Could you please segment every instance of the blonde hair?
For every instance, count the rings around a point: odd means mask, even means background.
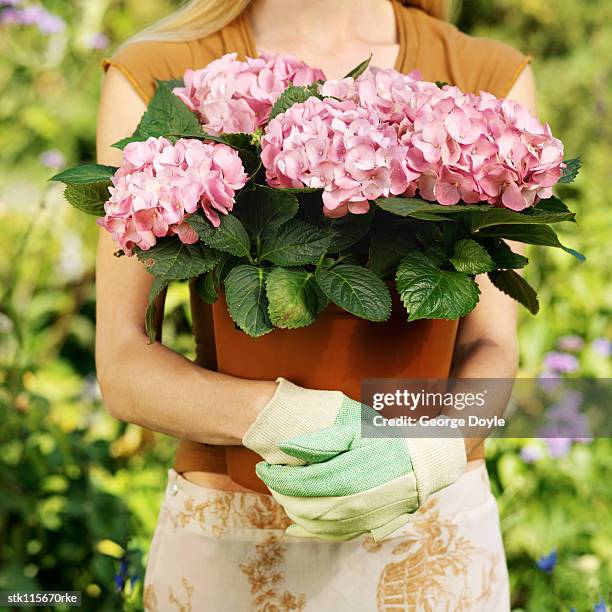
[[[239,16],[253,0],[190,0],[181,8],[132,37],[128,42],[148,40],[175,42],[186,40],[194,40],[208,36],[221,29]],[[443,20],[451,20],[452,0],[402,0],[403,4],[417,7],[434,17]]]

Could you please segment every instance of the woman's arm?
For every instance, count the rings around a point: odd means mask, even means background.
[[[454,355],[451,377],[456,378],[513,379],[517,373],[519,355],[517,334],[518,308],[517,302],[503,293],[495,287],[486,275],[480,275],[477,280],[481,293],[477,307],[461,321]],[[531,67],[527,65],[506,97],[515,100],[530,109],[536,115],[535,79]],[[501,415],[505,409],[509,399],[510,385],[499,384],[494,387],[500,395],[494,399],[496,405],[488,398],[490,402],[486,409],[489,416]],[[477,438],[471,438],[466,441],[466,450],[470,453],[482,440]],[[524,253],[524,246],[520,243],[508,242],[515,252]]]
[[[149,345],[144,327],[144,318],[152,277],[135,257],[114,257],[118,248],[106,230],[100,230],[96,267],[96,360],[97,374],[107,411],[114,417],[178,437],[214,444],[239,444],[246,430],[274,393],[277,384],[269,381],[249,381],[206,370],[158,343]],[[110,67],[104,82],[99,111],[97,142],[97,156],[100,163],[120,166],[123,153],[110,145],[133,132],[145,109],[144,104],[120,72]]]

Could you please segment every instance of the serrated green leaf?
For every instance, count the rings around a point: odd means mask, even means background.
[[[100,183],[78,184],[68,184],[64,191],[64,196],[71,205],[85,213],[97,216],[104,216],[105,212],[104,205],[106,201],[111,197],[108,189],[110,182],[98,182]]]
[[[576,178],[581,167],[582,162],[580,158],[576,158],[572,159],[563,161],[566,165],[565,169],[563,170],[560,178],[558,182],[561,183],[569,183],[573,182]]]
[[[330,269],[317,269],[315,273],[315,280],[327,298],[340,307],[354,315],[372,321],[385,321],[391,314],[391,297],[388,289],[384,282],[371,271],[364,267],[347,264],[340,264]]]
[[[455,244],[454,252],[450,260],[456,270],[470,275],[474,275],[492,271],[497,268],[495,263],[484,247],[474,240],[470,239],[462,239]]]
[[[489,236],[502,238],[530,244],[561,248],[581,261],[585,260],[584,255],[568,247],[565,247],[559,240],[556,233],[548,225],[497,225],[497,226],[486,228],[478,232],[479,236],[485,237]]]
[[[471,232],[476,232],[484,228],[500,225],[521,225],[546,224],[573,220],[575,213],[567,212],[553,212],[534,208],[522,213],[503,208],[492,208],[485,212],[474,212],[469,214],[469,223]]]
[[[478,301],[480,292],[478,286],[471,276],[464,273],[443,270],[438,266],[423,253],[416,252],[403,259],[398,268],[396,279],[398,292],[408,312],[408,320],[412,321],[420,319],[456,319],[466,315],[473,310]]]
[[[218,137],[221,141],[237,149],[255,151],[256,149],[252,141],[253,134],[235,132],[237,133],[228,133],[220,134]]]
[[[147,308],[145,314],[145,328],[148,338],[149,343],[153,343],[156,338],[157,330],[155,326],[156,313],[155,300],[168,285],[168,281],[158,277],[154,277],[150,292]]]
[[[495,264],[496,269],[519,269],[525,267],[528,263],[528,258],[520,254],[513,252],[507,243],[500,239],[485,239],[485,247]]]
[[[299,204],[296,197],[283,191],[256,184],[254,189],[240,194],[236,214],[253,237],[258,238],[265,238],[274,235],[282,225],[294,217],[298,213]]]
[[[289,108],[295,104],[304,102],[314,96],[320,98],[317,84],[305,86],[290,86],[282,93],[273,106],[270,115],[270,120],[289,109]]]
[[[393,197],[387,198],[379,198],[374,201],[377,206],[390,213],[403,217],[413,217],[425,220],[434,220],[429,215],[443,215],[465,213],[475,211],[487,211],[493,207],[489,205],[463,204],[452,205],[446,206],[434,203],[427,202],[417,198]],[[435,220],[444,220],[440,218]]]
[[[344,78],[351,78],[356,79],[362,74],[363,74],[368,67],[372,59],[372,54],[370,54],[369,58],[365,60],[359,64],[354,68],[347,73]]]
[[[181,279],[191,278],[212,270],[219,260],[219,254],[199,242],[194,244],[183,244],[178,237],[174,236],[161,239],[152,247],[148,250],[134,249],[139,260],[143,261],[150,273],[164,280]]]
[[[212,304],[216,301],[218,297],[215,281],[214,270],[210,270],[209,272],[198,276],[195,282],[195,290],[199,297],[207,304]]]
[[[502,271],[494,271],[489,273],[489,277],[494,285],[503,292],[523,305],[534,315],[539,311],[539,305],[536,292],[522,276],[512,270],[504,270]]]
[[[246,263],[233,268],[227,276],[224,283],[225,287],[225,293],[229,314],[239,328],[252,337],[258,337],[272,331],[273,327],[268,313],[268,301],[265,288],[267,273],[262,269]]]
[[[303,221],[292,219],[280,228],[277,233],[263,242],[261,249],[261,258],[279,265],[290,266],[307,264],[316,262],[327,250],[331,242],[331,235],[323,230]]]
[[[250,252],[251,241],[245,228],[237,217],[233,214],[221,215],[219,227],[215,228],[201,212],[198,212],[188,218],[188,222],[194,229],[204,243],[211,247],[238,257],[246,257]]]
[[[532,211],[557,212],[562,212],[571,213],[571,212],[565,203],[555,196],[538,201],[537,205],[527,210]]]
[[[314,280],[314,275],[304,270],[287,269],[280,267],[274,269],[267,275],[266,284],[266,292],[269,304],[268,310],[271,321],[277,328],[292,329],[303,327],[312,323],[323,305],[327,302]],[[321,304],[321,297],[325,299]]]
[[[130,142],[143,141],[150,137],[166,137],[174,139],[182,137],[202,138],[206,137],[212,140],[219,141],[216,137],[205,135],[196,116],[177,96],[172,93],[172,88],[166,81],[158,81],[155,92],[133,135],[114,144],[114,147],[122,149]]]
[[[71,185],[81,185],[101,183],[109,184],[111,178],[117,170],[116,167],[99,164],[83,164],[65,170],[53,176],[48,180],[53,181],[62,182]]]

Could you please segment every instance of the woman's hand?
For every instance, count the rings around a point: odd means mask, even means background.
[[[306,390],[281,379],[275,396],[248,431],[243,443],[263,456],[266,461],[257,465],[257,473],[297,526],[289,529],[288,534],[335,540],[346,540],[369,531],[378,539],[403,525],[411,514],[434,492],[454,482],[463,472],[466,462],[464,443],[455,430],[436,427],[438,438],[422,437],[425,431],[415,427],[406,438],[364,437],[369,431],[374,437],[375,431],[372,421],[377,412],[337,392]],[[425,435],[432,436],[430,427]]]

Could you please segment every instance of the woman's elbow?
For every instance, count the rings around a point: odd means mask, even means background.
[[[114,418],[121,421],[131,422],[129,391],[130,382],[129,367],[125,362],[125,353],[120,346],[114,346],[107,343],[97,343],[95,352],[96,374],[101,393],[104,406],[107,412]]]

